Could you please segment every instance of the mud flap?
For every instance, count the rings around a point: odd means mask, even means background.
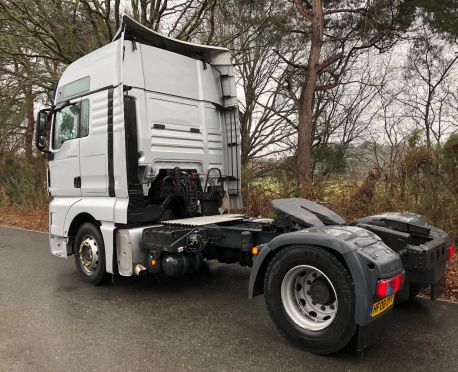
[[[115,246],[114,242],[115,238],[114,236],[114,232],[117,228],[111,223],[102,223],[102,227],[101,225],[100,229],[103,237],[105,249],[106,271],[108,273],[113,274],[114,272],[115,263],[113,262],[114,252],[114,246]]]
[[[356,337],[356,351],[361,352],[366,348],[379,340],[383,335],[387,328],[389,328],[392,323],[393,311],[391,310],[385,314],[362,326],[359,326]]]
[[[438,300],[437,299],[444,290],[445,288],[445,276],[438,281],[432,284],[431,285],[431,290],[430,297],[432,301]]]

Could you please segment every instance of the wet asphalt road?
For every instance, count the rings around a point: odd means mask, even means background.
[[[52,256],[48,250],[46,234],[0,228],[0,371],[134,370],[165,370],[170,371],[199,370],[340,371],[458,371],[458,305],[443,302],[433,303],[419,299],[414,306],[395,308],[395,322],[382,340],[361,354],[346,351],[330,357],[318,357],[291,347],[277,334],[266,311],[262,296],[250,301],[246,299],[249,271],[236,265],[211,264],[204,272],[185,280],[159,284],[147,279],[133,279],[102,287],[94,287],[80,282],[74,267],[73,257],[66,260]]]

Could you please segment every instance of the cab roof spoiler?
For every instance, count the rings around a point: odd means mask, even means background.
[[[126,15],[124,15],[120,26],[112,41],[119,40],[124,32],[124,39],[133,41],[159,48],[203,61],[207,63],[210,63],[214,61],[216,57],[220,57],[222,55],[227,55],[228,59],[226,63],[230,64],[230,54],[229,50],[225,48],[202,45],[182,41],[168,37],[161,34],[144,26],[132,18]]]

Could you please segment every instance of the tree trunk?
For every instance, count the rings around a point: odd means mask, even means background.
[[[429,123],[430,118],[429,117],[432,98],[432,95],[430,91],[427,98],[426,107],[424,121],[425,130],[426,138],[426,144],[427,148],[431,148],[431,134],[430,121]]]
[[[311,32],[311,43],[310,52],[308,60],[308,67],[304,83],[302,87],[299,103],[298,111],[299,115],[298,130],[297,172],[297,177],[300,189],[301,196],[306,196],[310,194],[312,181],[311,160],[313,124],[313,114],[315,95],[315,91],[318,77],[321,52],[323,42],[324,22],[323,15],[322,0],[312,0],[312,7]]]
[[[34,118],[34,103],[33,96],[32,85],[28,85],[25,89],[25,98],[27,117],[27,124],[25,138],[25,153],[27,158],[31,158],[33,149],[33,139],[35,119]]]

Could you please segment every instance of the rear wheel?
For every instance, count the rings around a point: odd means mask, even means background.
[[[273,322],[283,335],[293,343],[317,354],[327,354],[335,352],[341,349],[351,340],[356,328],[354,318],[355,298],[352,279],[346,267],[332,254],[322,248],[309,246],[292,246],[283,249],[273,257],[266,272],[265,285],[265,301]]]
[[[79,229],[76,235],[74,243],[74,251],[75,263],[78,270],[84,281],[94,285],[102,284],[106,279],[107,276],[105,268],[105,250],[102,235],[97,227],[90,223],[84,223]]]

